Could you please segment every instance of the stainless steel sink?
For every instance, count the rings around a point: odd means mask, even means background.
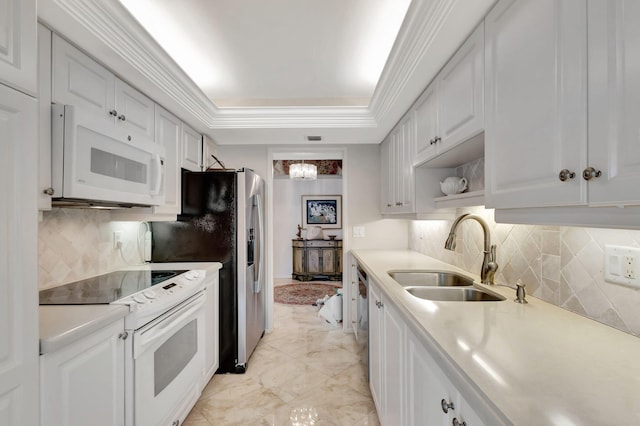
[[[438,287],[446,287],[473,286],[473,280],[465,276],[453,272],[437,271],[414,271],[392,271],[388,272],[389,276],[399,283],[402,287],[413,286]]]
[[[422,299],[437,301],[460,301],[464,302],[471,301],[502,301],[507,299],[499,294],[476,288],[451,288],[425,287],[421,286],[419,287],[405,287],[406,291],[413,296]]]

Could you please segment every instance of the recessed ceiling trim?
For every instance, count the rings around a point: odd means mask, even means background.
[[[377,128],[376,137],[382,139],[449,58],[453,52],[492,6],[495,0],[476,0],[472,2],[461,0],[412,1],[387,63],[368,107],[221,108],[216,106],[166,53],[117,0],[38,0],[38,17],[46,24],[70,38],[79,46],[106,63],[117,60],[123,61],[179,106],[193,117],[191,125],[210,129],[309,128]],[[82,32],[73,26],[84,28],[96,41],[87,41],[81,37]],[[103,47],[95,48],[98,41],[113,51],[108,53]]]

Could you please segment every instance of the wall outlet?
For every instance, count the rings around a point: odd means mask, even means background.
[[[122,245],[122,231],[114,231],[113,234],[113,245],[114,249],[120,249]]]
[[[620,246],[610,245],[605,245],[605,281],[624,285],[632,287],[640,287],[640,279],[638,279],[637,260],[640,256],[640,248]]]

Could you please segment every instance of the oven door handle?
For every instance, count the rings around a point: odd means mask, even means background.
[[[162,341],[179,329],[195,318],[198,311],[203,309],[205,302],[205,295],[202,294],[185,306],[179,309],[175,312],[164,318],[158,323],[145,326],[146,329],[134,333],[134,357],[136,359],[150,348],[154,347],[157,343]]]

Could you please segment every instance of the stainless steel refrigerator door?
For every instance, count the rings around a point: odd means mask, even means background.
[[[249,169],[238,173],[238,247],[239,251],[238,262],[238,356],[237,365],[243,368],[263,335],[265,328],[265,307],[264,286],[265,280],[264,249],[265,245],[264,224],[264,182],[261,177]]]

